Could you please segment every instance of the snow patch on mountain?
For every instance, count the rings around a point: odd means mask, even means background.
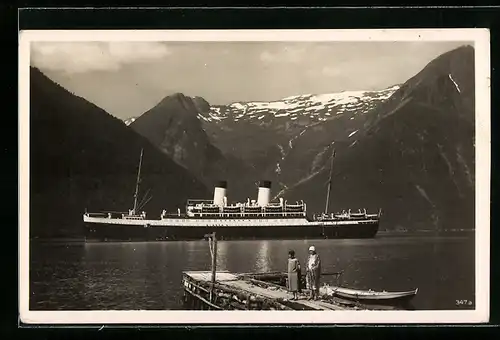
[[[359,131],[357,130],[356,130],[352,132],[348,135],[349,139],[351,137]]]
[[[212,106],[209,112],[202,114],[207,122],[215,120],[219,120],[231,117],[233,121],[246,121],[255,119],[262,120],[267,116],[274,118],[283,118],[295,120],[303,116],[321,121],[327,120],[328,116],[337,115],[349,111],[355,111],[358,113],[365,113],[378,103],[387,99],[399,88],[399,84],[379,91],[346,91],[337,93],[321,94],[310,94],[286,97],[280,100],[268,102],[237,102],[227,105],[216,105]]]
[[[280,145],[278,143],[278,147],[280,150],[281,156],[281,160],[285,160],[283,159],[287,156],[286,155],[284,148]]]
[[[279,175],[280,173],[281,175],[281,169],[280,164],[278,161],[275,172]]]
[[[128,118],[124,120],[124,123],[128,126],[133,123],[136,119],[136,117],[130,117],[132,118]]]
[[[461,91],[458,85],[453,78],[451,74],[448,74],[449,79],[452,81],[456,88],[459,93],[461,92]]]

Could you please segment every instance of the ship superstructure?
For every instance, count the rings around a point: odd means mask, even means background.
[[[281,197],[278,202],[270,202],[271,181],[261,181],[259,185],[257,199],[251,200],[249,197],[245,203],[240,202],[228,204],[226,193],[227,189],[227,181],[220,181],[215,187],[213,200],[188,200],[186,207],[186,216],[190,218],[212,218],[235,219],[274,218],[289,218],[306,217],[306,204],[302,201],[291,204],[288,203]],[[164,212],[162,219],[169,218]]]

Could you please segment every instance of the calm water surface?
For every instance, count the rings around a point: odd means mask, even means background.
[[[344,271],[342,285],[351,288],[382,290],[410,290],[418,287],[419,291],[413,302],[414,309],[464,309],[456,304],[456,300],[469,300],[474,303],[475,280],[474,233],[466,233],[458,235],[441,237],[431,236],[380,237],[367,240],[243,241],[218,241],[218,269],[238,272],[286,270],[287,253],[289,249],[294,249],[300,262],[305,263],[308,247],[314,243],[322,259],[323,272]],[[30,310],[151,310],[182,309],[181,301],[182,293],[181,284],[182,270],[210,270],[210,252],[206,241],[189,242],[117,243],[31,243],[30,282]],[[332,277],[323,277],[322,281],[336,283]]]

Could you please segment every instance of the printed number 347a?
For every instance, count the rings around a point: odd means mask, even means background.
[[[470,306],[472,305],[472,301],[468,300],[456,300],[456,305],[459,306]]]

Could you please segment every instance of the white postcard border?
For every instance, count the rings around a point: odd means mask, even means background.
[[[370,29],[348,30],[96,30],[61,30],[21,31],[19,37],[19,159],[19,309],[20,321],[27,324],[233,324],[358,324],[473,323],[488,322],[489,314],[490,217],[490,169],[491,165],[490,144],[491,137],[490,116],[490,39],[489,30],[480,28],[472,29],[458,29],[388,29],[374,30]],[[475,310],[417,311],[295,311],[291,312],[273,311],[76,311],[33,311],[29,310],[29,140],[29,86],[30,44],[34,41],[233,41],[354,41],[474,41],[475,58],[476,150],[476,192],[475,285],[476,289]]]

